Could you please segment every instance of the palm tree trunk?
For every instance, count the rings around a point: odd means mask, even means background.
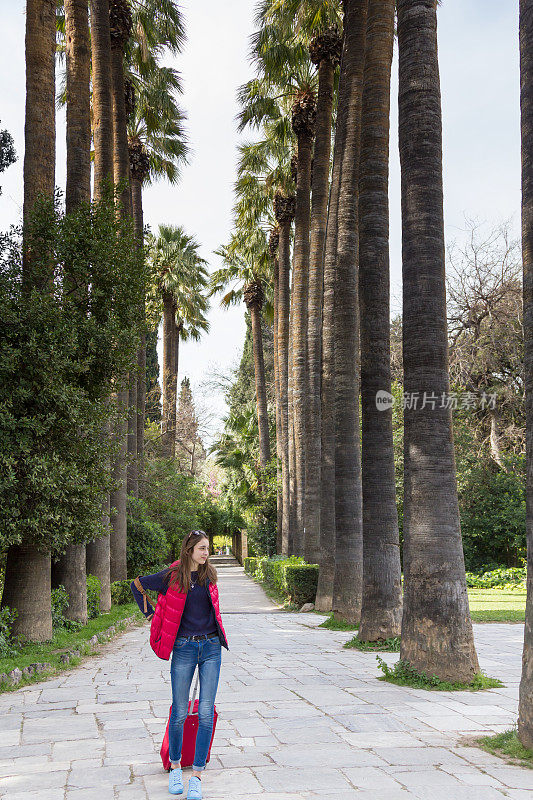
[[[88,0],[64,0],[66,39],[66,139],[67,143],[66,212],[72,214],[81,204],[90,202],[91,176],[90,151],[91,143],[90,98],[90,45],[88,11]],[[52,566],[52,578],[56,585],[63,584],[70,600],[64,614],[68,618],[86,625],[87,619],[86,563],[86,543],[70,544],[66,550]],[[86,280],[83,285],[76,285],[72,279],[66,284],[82,298],[86,296],[88,288]]]
[[[172,296],[169,294],[163,294],[163,357],[162,382],[162,443],[164,456],[168,458],[172,457],[173,453],[173,442],[175,435],[175,428],[171,429],[172,387],[173,363],[173,332],[174,322],[173,318],[174,308]]]
[[[26,0],[26,37],[25,46],[26,68],[25,145],[24,164],[24,201],[23,212],[25,221],[39,197],[49,200],[53,198],[55,175],[55,52],[56,30],[56,0]]]
[[[116,487],[111,496],[110,503],[116,510],[112,520],[113,532],[111,542],[111,581],[124,580],[127,576],[126,556],[127,540],[127,507],[128,473],[127,463],[129,432],[132,416],[129,406],[129,393],[128,384],[133,387],[133,380],[131,374],[115,396],[120,419],[115,432],[118,444],[118,455],[113,468],[113,477]],[[111,47],[111,78],[113,121],[113,168],[115,185],[121,185],[119,212],[124,219],[132,214],[129,151],[128,146],[123,64],[123,46],[115,42]]]
[[[261,321],[261,305],[254,302],[247,305],[250,313],[251,322],[255,380],[257,411],[259,434],[259,444],[260,466],[262,470],[267,466],[270,460],[270,448],[266,390]]]
[[[470,682],[479,669],[474,644],[468,603],[458,506],[451,412],[431,400],[449,392],[442,173],[442,133],[440,87],[437,52],[436,4],[411,0],[398,0],[399,84],[399,135],[402,183],[403,325],[404,390],[408,397],[404,417],[404,456],[408,474],[404,503],[408,510],[408,525],[404,532],[404,610],[402,624],[401,658],[416,669],[444,680]],[[410,399],[418,396],[417,408]]]
[[[91,20],[92,92],[93,131],[94,149],[94,196],[96,200],[102,198],[106,191],[111,192],[113,180],[113,128],[111,90],[111,69],[109,11],[109,0],[90,0]],[[95,575],[100,580],[100,611],[104,613],[111,609],[110,577],[110,534],[106,533],[86,545],[86,572]],[[110,493],[105,493],[102,499],[102,525],[105,531],[110,531]],[[107,424],[102,432],[102,437],[107,440],[111,434]]]
[[[377,392],[391,393],[390,338],[389,211],[388,201],[390,86],[394,34],[395,0],[369,0],[363,97],[359,207],[359,299],[361,322],[362,471],[363,509],[363,595],[359,638],[363,641],[373,641],[399,636],[401,623],[401,575],[398,521],[395,491],[395,473],[392,422],[392,407],[384,409],[376,407]]]
[[[274,284],[274,368],[275,392],[276,418],[276,450],[277,460],[276,465],[277,487],[277,513],[276,536],[276,553],[281,555],[282,551],[283,502],[281,467],[282,440],[281,421],[281,409],[280,388],[279,365],[278,326],[279,284],[279,260],[277,256],[273,260]]]
[[[109,12],[109,0],[90,0],[91,16],[92,85],[93,136],[94,140],[94,195],[97,200],[101,197],[106,187],[110,191],[113,180],[113,128],[111,82],[111,54]]]
[[[171,399],[169,413],[169,423],[171,432],[172,446],[172,457],[176,456],[177,411],[178,393],[179,350],[181,329],[181,324],[176,324],[177,314],[177,308],[176,301],[173,299],[172,316],[172,341],[171,346],[172,350],[171,361]]]
[[[90,200],[91,180],[90,149],[91,145],[90,94],[90,43],[88,13],[88,0],[64,0],[66,39],[66,118],[67,168],[65,202],[67,214]]]
[[[335,297],[338,213],[342,164],[346,126],[347,96],[348,90],[347,81],[343,79],[339,84],[337,117],[325,244],[322,328],[321,416],[321,475],[320,548],[319,571],[315,609],[321,611],[331,611],[333,607],[333,596],[335,573],[336,530],[335,515]],[[343,74],[343,63],[341,59],[341,78]]]
[[[69,597],[69,602],[64,612],[66,618],[85,624],[87,623],[87,595],[86,572],[86,551],[85,544],[74,544],[68,546],[65,553],[57,561],[52,563],[52,584],[53,588],[63,585]]]
[[[306,552],[305,537],[305,475],[308,441],[306,428],[308,393],[308,365],[307,356],[308,292],[310,245],[309,241],[310,221],[311,164],[313,144],[314,100],[313,96],[304,96],[295,105],[293,112],[293,127],[297,136],[297,154],[298,158],[295,221],[291,323],[293,330],[291,356],[291,366],[293,382],[294,459],[295,463],[295,537],[302,555]],[[299,123],[298,116],[304,116],[304,121]]]
[[[26,37],[25,41],[26,81],[24,181],[24,203],[23,207],[24,225],[28,223],[35,204],[39,199],[52,200],[54,191],[55,171],[55,52],[56,20],[54,0],[26,0]],[[50,594],[51,568],[50,551],[42,552],[36,550],[29,540],[23,540],[20,545],[13,545],[8,549],[2,603],[2,607],[7,605],[17,609],[18,614],[12,631],[34,641],[44,641],[52,637],[52,624]],[[25,252],[22,278],[25,289],[29,291],[34,286],[30,262]],[[51,275],[47,275],[41,288],[47,292]]]
[[[319,563],[321,556],[320,535],[321,479],[321,419],[322,316],[324,269],[324,252],[326,232],[328,203],[335,60],[325,47],[330,35],[316,38],[313,43],[318,53],[318,83],[317,108],[312,180],[312,198],[310,232],[310,254],[307,337],[309,382],[306,425],[307,433],[304,516],[305,527],[304,558],[309,563]]]
[[[137,450],[138,472],[140,478],[143,470],[144,440],[145,416],[146,408],[146,334],[143,329],[138,352],[137,393]],[[142,195],[142,180],[132,178],[132,205],[135,229],[137,238],[142,245],[144,241],[144,229]],[[142,322],[144,327],[146,322],[145,305],[143,301],[142,308]]]
[[[282,512],[282,534],[281,553],[289,556],[290,496],[289,451],[288,383],[289,347],[290,266],[290,232],[294,211],[294,205],[295,201],[293,197],[286,198],[276,195],[275,206],[276,217],[279,227],[279,242],[278,249],[279,271],[279,283],[277,317],[277,336],[281,431],[282,436],[281,447],[282,481],[283,507]]]
[[[346,112],[337,216],[335,311],[335,513],[336,526],[335,571],[333,609],[344,619],[357,624],[360,617],[362,594],[362,495],[358,397],[359,393],[359,323],[357,278],[358,264],[357,198],[358,192],[361,114],[367,7],[367,0],[344,0],[344,50],[340,80],[347,83]]]
[[[117,450],[117,455],[113,466],[112,477],[116,488],[110,493],[110,506],[114,511],[111,516],[112,532],[110,542],[110,581],[125,580],[127,577],[127,445],[128,423],[128,407],[129,395],[127,381],[125,376],[114,394],[117,418],[114,428],[114,437]]]
[[[30,641],[40,642],[52,639],[51,592],[51,559],[50,552],[38,551],[30,541],[24,541],[19,545],[13,545],[8,549],[5,572],[5,577],[1,607],[15,608],[18,612],[12,630],[13,634],[21,636]]]
[[[518,736],[525,748],[533,749],[533,0],[520,0],[520,47],[521,103],[522,169],[522,239],[523,261],[523,292],[525,351],[524,359],[526,414],[526,520],[527,542],[527,594],[522,671],[519,692]]]

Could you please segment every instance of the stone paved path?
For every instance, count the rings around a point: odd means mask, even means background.
[[[296,800],[316,798],[331,800],[497,800],[506,797],[522,800],[532,797],[533,771],[505,765],[503,761],[462,743],[463,736],[505,730],[515,721],[522,638],[522,625],[476,625],[476,641],[483,670],[505,680],[505,688],[479,693],[430,693],[377,682],[376,655],[343,650],[342,645],[352,634],[318,629],[323,616],[280,612],[232,559],[219,560],[221,608],[231,650],[223,650],[221,677],[216,704],[220,715],[211,754],[202,782],[204,800]],[[0,797],[4,800],[150,800],[168,797],[168,774],[163,771],[158,753],[170,704],[169,663],[158,660],[148,645],[148,625],[132,629],[103,647],[100,654],[59,677],[0,696]],[[186,770],[184,800],[190,772]]]

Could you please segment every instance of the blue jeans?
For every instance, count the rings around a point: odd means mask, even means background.
[[[187,714],[190,689],[196,665],[199,664],[199,688],[198,723],[193,770],[200,771],[205,769],[206,761],[213,730],[214,706],[221,665],[221,645],[218,636],[197,641],[181,636],[176,638],[172,653],[171,669],[172,709],[169,725],[169,756],[172,763],[177,764],[181,757],[183,738],[183,727]]]

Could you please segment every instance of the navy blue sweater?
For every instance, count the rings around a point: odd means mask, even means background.
[[[214,609],[207,584],[203,586],[197,583],[188,592],[177,636],[218,633],[218,629]],[[169,570],[165,568],[160,572],[138,577],[144,590],[149,594],[151,592],[165,594],[169,584],[164,580]],[[140,610],[147,617],[154,613],[151,604],[147,601],[148,609],[145,614],[143,595],[131,581],[131,589]],[[194,583],[198,575],[197,571],[191,571],[191,577]]]

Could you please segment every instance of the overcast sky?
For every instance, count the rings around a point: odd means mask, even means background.
[[[510,218],[516,235],[520,232],[520,147],[518,25],[518,0],[445,0],[438,12],[438,35],[443,115],[445,218],[447,240],[460,239],[466,214],[492,226]],[[175,64],[182,74],[185,91],[181,101],[188,117],[187,128],[192,150],[191,160],[178,187],[160,183],[144,191],[145,222],[155,231],[160,222],[181,225],[201,242],[201,254],[215,269],[218,263],[212,251],[229,238],[238,137],[236,130],[236,88],[252,75],[247,56],[255,3],[250,0],[184,0],[181,4],[186,22],[188,42]],[[22,173],[24,109],[24,4],[23,0],[0,0],[2,26],[0,30],[0,121],[13,135],[20,160],[1,176],[0,218],[2,230],[20,220],[22,208]],[[243,307],[221,311],[215,298],[210,314],[210,333],[199,342],[181,345],[180,378],[188,375],[197,396],[204,381],[215,371],[227,371],[241,356],[244,332]],[[391,217],[391,291],[393,310],[401,309],[401,238],[399,161],[397,142],[397,60],[395,55],[392,89],[390,205]],[[64,188],[65,175],[64,114],[58,114],[56,183]],[[211,390],[201,405],[209,405],[218,416],[224,412],[222,398]]]

